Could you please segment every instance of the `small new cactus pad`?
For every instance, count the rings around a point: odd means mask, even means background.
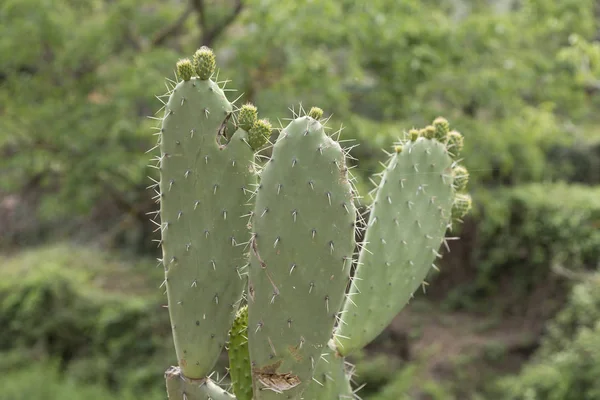
[[[183,59],[178,62],[176,66],[178,76],[185,81],[189,81],[195,73],[194,68],[191,61],[188,59]]]
[[[326,135],[320,122],[307,115],[295,119],[281,132],[273,148],[272,157],[261,172],[252,221],[251,261],[248,292],[249,320],[248,331],[255,399],[296,399],[311,381],[316,363],[327,347],[349,278],[355,231],[354,223],[356,215],[344,152],[338,143]]]
[[[171,367],[165,374],[168,400],[233,400],[237,398],[220,387],[209,378],[205,378],[196,380],[190,379],[184,376],[179,367]]]
[[[214,72],[216,67],[216,63],[215,56],[213,52],[209,47],[203,46],[194,53],[193,60],[193,64],[196,72],[200,80],[208,80]]]
[[[242,106],[239,112],[238,117],[238,126],[248,132],[253,126],[257,120],[257,108],[252,104],[249,103]]]
[[[214,81],[192,78],[178,83],[172,91],[167,103],[160,133],[160,208],[163,260],[170,318],[178,362],[183,374],[189,379],[200,379],[210,373],[224,345],[242,294],[244,282],[240,271],[248,264],[244,247],[250,237],[246,217],[252,209],[247,204],[256,177],[253,170],[254,154],[247,142],[247,132],[241,129],[234,133],[226,147],[217,144],[217,137],[234,108]],[[202,65],[204,58],[199,56],[195,60]]]
[[[435,128],[430,126],[424,129],[424,134],[413,142],[411,133],[408,140],[402,143],[402,152],[393,152],[383,171],[371,211],[365,238],[365,244],[359,255],[358,265],[342,315],[343,322],[336,333],[336,342],[339,353],[346,355],[367,345],[390,323],[393,318],[407,303],[415,290],[421,286],[436,257],[451,219],[451,210],[455,195],[452,170],[453,160],[444,144],[435,137]]]
[[[230,332],[230,338],[228,351],[230,368],[229,369],[234,394],[238,400],[252,400],[252,382],[250,358],[249,354],[247,333],[248,317],[248,309],[246,305],[239,309]]]
[[[346,362],[344,358],[338,355],[332,350],[322,354],[318,362],[314,373],[313,380],[302,395],[303,400],[342,400],[346,399],[350,400],[354,398],[351,383],[350,384],[351,373],[346,370]]]

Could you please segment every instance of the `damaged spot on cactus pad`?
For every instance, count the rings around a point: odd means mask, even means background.
[[[301,383],[300,379],[295,375],[291,373],[277,373],[277,369],[281,366],[282,361],[280,360],[275,363],[268,365],[262,368],[253,368],[253,376],[264,386],[260,390],[271,390],[281,394],[284,391],[289,390],[297,386]]]

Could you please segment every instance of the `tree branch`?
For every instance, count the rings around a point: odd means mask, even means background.
[[[182,26],[185,22],[193,10],[192,2],[190,2],[183,12],[172,24],[167,26],[160,31],[155,36],[151,41],[151,47],[154,47],[162,45],[168,39],[173,36],[177,35],[180,31]]]
[[[200,39],[201,45],[212,47],[213,44],[219,36],[236,18],[241,12],[243,8],[241,0],[236,0],[235,5],[232,12],[223,20],[220,23],[209,29],[207,25],[207,18],[204,0],[191,0],[193,7],[198,14],[197,18],[197,22],[202,34],[201,41]]]

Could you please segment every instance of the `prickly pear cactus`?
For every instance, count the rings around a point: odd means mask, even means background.
[[[249,354],[247,333],[248,319],[248,307],[245,305],[239,309],[231,329],[229,346],[228,351],[230,366],[229,370],[234,394],[238,400],[252,400],[252,382],[250,358]]]
[[[453,212],[457,189],[463,190],[466,186],[467,172],[462,166],[456,169],[451,147],[455,149],[454,142],[448,146],[448,122],[439,118],[433,124],[420,132],[411,131],[406,139],[395,146],[395,151],[388,160],[385,170],[380,175],[381,179],[373,202],[365,238],[365,244],[359,255],[358,264],[342,315],[343,321],[335,334],[339,353],[346,355],[365,346],[379,334],[408,302],[417,288],[421,286],[439,254],[439,250],[453,215],[467,211],[461,202],[461,209]]]
[[[312,378],[316,363],[330,338],[349,278],[351,259],[354,247],[355,217],[352,188],[349,182],[344,152],[338,143],[326,135],[320,121],[322,110],[314,109],[308,114],[295,119],[282,131],[273,147],[272,156],[261,173],[252,220],[251,259],[248,293],[249,315],[248,333],[255,399],[297,399]]]
[[[182,80],[170,92],[161,126],[159,144],[161,153],[158,166],[160,170],[160,230],[168,305],[177,357],[182,374],[188,379],[201,379],[211,372],[226,341],[245,283],[241,273],[247,262],[244,246],[250,239],[246,216],[251,211],[248,201],[255,178],[253,149],[249,144],[249,132],[240,128],[233,134],[226,145],[218,143],[225,133],[225,123],[232,114],[233,107],[218,84],[210,79],[215,67],[214,55],[210,49],[202,48],[194,56],[194,63],[184,59],[178,63],[178,74]],[[257,122],[255,113],[249,117],[253,130]]]

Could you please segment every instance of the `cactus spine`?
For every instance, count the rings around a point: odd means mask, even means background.
[[[231,399],[236,398],[208,378],[226,342],[228,347],[233,390],[240,400],[302,399],[335,400],[354,397],[344,357],[372,341],[404,306],[424,280],[436,259],[448,228],[465,216],[472,204],[466,189],[469,172],[456,161],[463,146],[463,136],[441,117],[422,130],[412,129],[395,145],[376,186],[364,243],[360,243],[356,271],[351,278],[357,217],[344,148],[324,131],[321,108],[314,107],[305,115],[298,115],[281,131],[264,166],[256,165],[254,152],[267,144],[272,130],[268,121],[258,119],[256,107],[248,103],[235,112],[223,91],[211,78],[217,62],[211,49],[201,48],[189,59],[177,62],[178,82],[169,93],[159,131],[158,188],[161,240],[168,304],[178,364],[166,372],[167,392],[170,400]],[[233,115],[237,128],[231,136],[226,133],[227,121]]]

